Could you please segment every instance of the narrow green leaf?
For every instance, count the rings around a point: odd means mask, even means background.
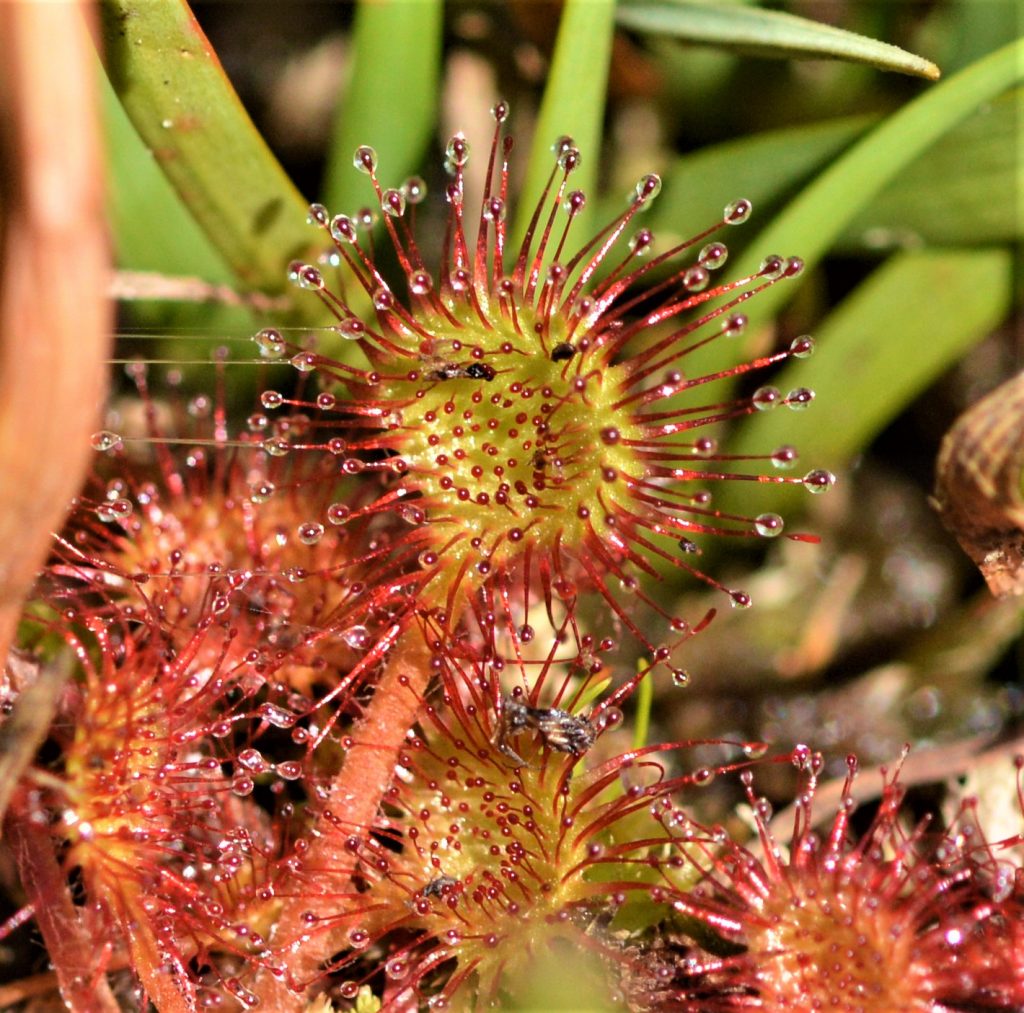
[[[818,397],[804,412],[796,413],[783,408],[749,417],[727,447],[731,454],[764,454],[787,442],[799,447],[802,469],[824,467],[839,471],[942,372],[1006,318],[1011,302],[1012,256],[1005,250],[910,251],[895,255],[867,279],[829,316],[817,333],[817,350],[812,358],[791,363],[774,382],[784,392],[795,387],[811,387]],[[723,488],[719,506],[727,510],[739,503],[758,511],[784,504],[796,490],[771,487],[759,491],[753,508],[749,489]]]
[[[934,80],[940,76],[940,70],[931,62],[892,45],[825,24],[783,12],[743,6],[686,0],[629,0],[620,5],[617,14],[618,23],[636,31],[673,36],[687,41],[766,57],[834,59],[866,64],[882,70],[904,73]]]
[[[107,156],[110,181],[107,191],[108,213],[114,241],[118,269],[147,272],[169,277],[191,277],[214,283],[230,285],[234,277],[226,261],[197,224],[135,130],[109,84],[105,82],[102,92]],[[176,336],[142,346],[138,341],[119,350],[131,354],[142,353],[159,358],[207,359],[211,345],[224,343],[224,339],[252,332],[255,323],[253,313],[242,307],[209,303],[146,299],[127,304],[127,325],[172,330]],[[258,377],[254,371],[242,372],[232,385],[232,394],[244,397]],[[184,367],[185,383],[209,383],[209,370],[204,367]],[[244,357],[252,354],[251,345],[227,341],[230,348]],[[185,333],[197,334],[193,340],[181,337]]]
[[[986,104],[930,148],[894,180],[853,220],[838,241],[839,247],[856,249],[930,245],[989,245],[1024,239],[1024,215],[1004,198],[1024,194],[1024,88],[1019,87],[990,104]]]
[[[650,670],[638,684],[636,695],[636,708],[633,732],[633,749],[640,749],[647,745],[649,736],[651,712],[653,704],[653,682]],[[643,658],[639,663],[639,667],[648,669],[651,663]]]
[[[572,189],[583,189],[592,199],[596,192],[597,168],[599,162],[607,80],[614,27],[615,0],[565,0],[551,66],[535,132],[515,226],[513,249],[525,232],[531,215],[554,163],[552,146],[561,135],[572,136],[582,155],[581,166],[572,177]],[[586,209],[574,222],[573,230],[577,237],[589,236],[590,211]]]
[[[763,256],[768,253],[797,254],[809,265],[817,264],[854,217],[878,194],[880,190],[932,144],[976,109],[1024,78],[1024,38],[996,51],[908,104],[861,140],[807,188],[749,244],[749,251],[734,270],[734,276],[755,272]],[[795,291],[797,286],[782,282],[747,303],[746,310],[752,325],[771,319]],[[758,338],[751,332],[751,344]]]
[[[741,197],[751,200],[758,212],[767,212],[792,193],[808,178],[835,159],[873,123],[872,116],[857,116],[760,133],[737,140],[711,146],[681,157],[663,175],[663,190],[644,220],[644,226],[651,228],[664,249],[674,238],[682,240],[705,229],[728,202]],[[620,199],[614,205],[609,201],[605,218],[611,219],[623,209]]]
[[[100,7],[106,66],[112,84],[136,129],[210,241],[221,253],[241,287],[272,292],[287,292],[286,269],[289,260],[309,253],[317,236],[306,224],[306,204],[256,130],[227,79],[211,47],[183,0],[139,3],[128,0],[103,0]],[[296,301],[301,315],[312,316],[317,307],[311,299]]]
[[[325,202],[331,210],[349,213],[366,204],[370,193],[365,177],[354,170],[352,160],[354,150],[365,143],[374,147],[378,153],[381,176],[387,186],[396,186],[417,169],[436,125],[443,19],[441,0],[361,0],[356,11],[352,41],[353,75],[336,120],[323,190]]]
[[[113,91],[106,82],[103,91],[103,108],[110,176],[108,206],[119,267],[128,270],[159,272],[170,275],[189,274],[211,282],[229,282],[232,274],[225,261],[196,223],[138,135]]]

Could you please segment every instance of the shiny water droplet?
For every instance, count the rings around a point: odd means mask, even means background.
[[[281,406],[284,402],[283,395],[276,391],[270,390],[265,390],[260,397],[261,403],[265,409],[275,409]]]
[[[270,359],[278,358],[285,352],[286,344],[280,332],[272,328],[265,328],[253,336],[253,341],[257,344],[261,356]]]
[[[351,514],[351,508],[344,504],[340,503],[334,503],[329,506],[326,511],[327,520],[333,525],[340,525],[345,523]]]
[[[239,751],[237,758],[237,762],[253,773],[263,773],[269,769],[270,765],[259,750],[251,747]]]
[[[404,193],[398,189],[391,188],[384,191],[381,196],[380,203],[382,211],[391,217],[401,217],[405,213],[407,205],[407,201]]]
[[[834,486],[836,479],[835,475],[829,471],[824,469],[816,469],[809,472],[803,477],[802,482],[809,491],[815,494],[824,493]]]
[[[802,410],[808,407],[815,398],[815,392],[807,388],[796,388],[786,395],[785,402],[791,410]]]
[[[396,957],[389,960],[385,963],[385,975],[393,980],[399,980],[404,978],[408,974],[409,968],[409,963],[405,959]]]
[[[784,259],[777,255],[773,254],[764,258],[760,264],[758,274],[768,280],[775,280],[782,277],[786,267],[786,263]]]
[[[401,504],[396,509],[397,515],[403,520],[411,525],[422,525],[426,520],[426,511],[423,509],[412,504]]]
[[[298,718],[295,714],[273,703],[263,703],[258,707],[257,712],[260,718],[277,727],[286,729],[292,727]]]
[[[244,797],[251,795],[255,787],[255,784],[251,777],[244,776],[238,776],[233,779],[231,785],[231,790],[236,796]]]
[[[409,287],[412,294],[422,296],[427,295],[431,290],[433,286],[433,280],[429,272],[420,270],[409,273],[408,280]]]
[[[656,174],[651,173],[644,176],[638,181],[635,187],[636,203],[643,205],[648,205],[657,197],[661,190],[662,186],[661,178]]]
[[[775,450],[771,456],[772,465],[779,470],[785,470],[791,468],[797,460],[799,455],[795,447],[788,445],[783,445]]]
[[[700,251],[698,255],[698,263],[708,270],[714,270],[723,266],[726,262],[728,258],[728,249],[724,243],[718,242],[713,242],[704,246]]]
[[[300,352],[291,358],[290,362],[299,372],[306,373],[313,371],[316,368],[317,358],[313,353],[307,352]]]
[[[740,590],[729,591],[732,607],[744,609],[752,606],[752,601],[751,597],[747,592]]]
[[[306,290],[322,290],[325,285],[321,272],[315,266],[308,264],[303,264],[298,267],[294,274],[294,283],[300,288]]]
[[[362,320],[353,316],[346,318],[336,325],[335,330],[346,340],[358,340],[366,335],[366,326]]]
[[[303,544],[312,546],[318,543],[321,539],[325,531],[323,524],[312,522],[306,522],[299,525],[297,531],[299,539]]]
[[[747,221],[752,213],[752,203],[748,200],[744,199],[740,199],[730,203],[725,206],[723,216],[724,223],[730,225],[738,225]]]
[[[282,778],[286,780],[295,780],[301,777],[302,773],[302,764],[297,761],[284,761],[276,765],[276,773]]]
[[[728,316],[723,323],[722,328],[723,335],[728,338],[735,338],[740,336],[745,332],[749,318],[745,314],[739,313],[733,313]]]
[[[326,225],[329,219],[329,214],[326,208],[321,203],[314,203],[309,206],[307,221],[308,224],[321,226]]]
[[[675,668],[671,670],[671,676],[674,687],[682,688],[688,685],[690,681],[690,674],[683,669]]]
[[[757,389],[751,397],[751,401],[753,405],[757,410],[762,411],[769,410],[775,407],[781,402],[782,398],[781,392],[775,386],[767,385]]]
[[[404,195],[409,204],[415,205],[420,203],[427,197],[427,183],[419,176],[410,176],[403,184],[401,188]]]
[[[355,244],[357,237],[357,229],[356,224],[349,216],[343,215],[337,215],[331,222],[330,228],[331,236],[338,244]]]
[[[355,650],[364,650],[369,646],[371,639],[370,633],[365,626],[359,625],[355,625],[341,632],[341,639],[351,648]]]
[[[286,456],[291,448],[286,438],[278,436],[272,437],[262,441],[261,447],[271,456],[280,457]]]
[[[98,451],[105,452],[123,449],[123,441],[121,436],[114,432],[107,430],[102,430],[92,434],[90,438],[90,444],[92,448]]]
[[[96,507],[95,512],[98,518],[105,523],[114,523],[122,521],[129,517],[133,511],[133,504],[127,498],[118,498],[111,501],[103,502]]]
[[[491,222],[499,222],[504,220],[506,216],[506,206],[504,200],[498,197],[490,197],[484,202],[481,213],[484,220]]]
[[[773,538],[782,533],[784,526],[784,520],[779,514],[767,512],[769,513],[763,513],[756,517],[754,524],[755,529],[760,536],[768,538]]]
[[[789,347],[790,354],[798,358],[808,358],[813,352],[815,347],[813,339],[809,335],[804,335],[793,339]]]
[[[710,276],[707,270],[701,266],[692,266],[684,271],[681,281],[684,288],[689,292],[699,292],[704,290],[707,286],[710,280]]]
[[[249,486],[250,492],[250,498],[253,503],[261,504],[269,500],[276,490],[275,484],[267,480],[255,481]]]
[[[470,154],[470,146],[461,134],[456,134],[447,142],[445,153],[445,159],[446,165],[452,168],[464,166],[468,162]]]
[[[648,254],[651,250],[654,240],[653,233],[648,229],[641,229],[630,238],[628,242],[628,247],[635,255],[640,256]]]
[[[375,149],[368,145],[363,145],[357,148],[353,156],[353,166],[361,172],[370,175],[376,170],[378,158]]]

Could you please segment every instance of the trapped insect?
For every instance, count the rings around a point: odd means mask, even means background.
[[[526,761],[512,748],[508,741],[510,737],[528,729],[538,732],[545,746],[554,750],[580,756],[592,746],[598,733],[588,719],[559,708],[535,708],[506,697],[502,700],[501,717],[493,742],[500,751],[518,764],[525,765]]]

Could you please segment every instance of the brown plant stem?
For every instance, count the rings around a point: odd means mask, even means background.
[[[84,474],[104,389],[110,314],[106,293],[110,263],[104,218],[95,52],[87,27],[90,7],[81,0],[71,3],[0,3],[0,36],[6,41],[0,71],[0,164],[3,275],[0,307],[0,665],[6,657],[22,602],[48,549],[52,529],[58,526]]]
[[[35,911],[35,918],[54,968],[63,1001],[73,1013],[117,1013],[120,1008],[110,989],[102,970],[97,968],[96,944],[84,926],[68,892],[66,877],[57,861],[49,832],[45,824],[37,822],[28,802],[22,795],[12,802],[5,828],[5,835],[17,864],[23,885]]]
[[[345,902],[343,895],[350,890],[351,853],[345,844],[348,836],[366,834],[374,825],[378,807],[394,776],[397,754],[409,730],[417,720],[430,676],[429,651],[419,626],[413,623],[402,632],[391,651],[374,695],[352,733],[353,743],[323,805],[298,878],[307,882],[315,877],[316,893],[302,887],[289,891],[275,928],[273,943],[288,948],[287,966],[290,979],[296,985],[316,979],[322,963],[340,948],[342,937],[350,926],[347,922],[336,923],[330,930],[311,932],[305,920],[310,912],[319,919],[337,917]],[[264,1008],[284,1011],[296,1007],[296,995],[284,984],[262,971],[255,988]]]

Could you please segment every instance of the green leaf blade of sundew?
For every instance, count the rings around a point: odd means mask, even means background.
[[[831,314],[817,331],[816,351],[810,359],[792,361],[773,382],[784,393],[795,387],[809,387],[817,393],[814,403],[799,413],[782,407],[749,417],[726,446],[729,454],[765,454],[784,444],[794,444],[801,454],[796,474],[824,466],[840,475],[849,461],[945,370],[1003,321],[1012,303],[1012,255],[1005,249],[900,252],[892,257],[861,284]],[[755,514],[765,510],[799,507],[802,488],[767,486],[753,491],[748,483],[726,483],[719,487],[717,508]]]
[[[560,136],[570,135],[581,153],[581,165],[570,178],[570,188],[583,190],[593,200],[596,194],[607,81],[614,28],[615,0],[565,0],[547,84],[542,101],[529,158],[525,182],[519,199],[511,249],[516,251],[554,164],[553,145]],[[592,213],[587,207],[573,221],[573,233],[580,243],[589,238]]]
[[[291,294],[285,273],[292,258],[308,258],[316,247],[316,234],[306,223],[307,205],[249,119],[209,43],[183,0],[139,3],[132,0],[103,0],[100,6],[105,65],[112,84],[135,127],[200,227],[230,267],[237,284],[246,289]],[[296,299],[293,320],[319,319],[323,313],[314,299]]]
[[[618,6],[617,19],[623,26],[641,32],[670,35],[691,43],[713,46],[755,55],[791,59],[826,58],[866,64],[881,70],[904,73],[934,80],[940,76],[940,70],[933,63],[890,44],[789,13],[742,6],[682,0],[631,0]]]
[[[817,264],[856,215],[872,201],[882,188],[935,142],[976,109],[1024,78],[1024,39],[1018,40],[987,56],[908,104],[858,142],[794,200],[757,236],[731,273],[735,277],[756,272],[763,257],[770,253],[800,256],[810,267]],[[772,318],[797,289],[795,284],[782,281],[744,305],[751,324],[750,348],[757,339],[756,326]]]
[[[362,0],[357,7],[352,40],[353,75],[336,120],[323,189],[324,201],[332,213],[352,213],[372,196],[366,177],[353,168],[353,152],[361,145],[370,145],[377,151],[379,175],[385,187],[397,186],[417,169],[436,126],[443,22],[443,9],[439,0]]]

